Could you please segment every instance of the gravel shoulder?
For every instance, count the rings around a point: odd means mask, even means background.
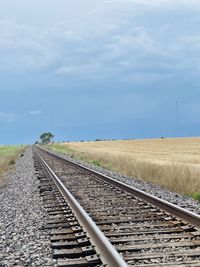
[[[42,200],[39,194],[38,184],[39,184],[34,172],[32,153],[31,147],[27,147],[24,157],[18,159],[14,170],[6,174],[7,185],[0,188],[0,201],[1,205],[0,214],[0,267],[13,267],[15,266],[20,267],[27,266],[35,267],[40,266],[44,267],[57,266],[56,261],[52,259],[52,254],[48,232],[42,229],[45,223],[47,216],[43,207]]]
[[[132,177],[123,176],[118,173],[107,170],[106,169],[102,167],[96,166],[93,164],[87,163],[70,157],[69,155],[58,152],[53,151],[49,149],[49,151],[50,151],[56,155],[58,155],[73,162],[78,163],[89,168],[120,181],[125,183],[129,185],[144,191],[155,196],[165,200],[182,207],[194,212],[200,214],[200,201],[196,201],[189,197],[179,194],[175,192],[172,192],[164,188],[150,183],[143,180]]]

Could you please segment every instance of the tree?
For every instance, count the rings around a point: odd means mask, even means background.
[[[43,144],[47,144],[51,141],[54,136],[52,133],[48,132],[41,134],[40,139],[41,139],[41,143]]]

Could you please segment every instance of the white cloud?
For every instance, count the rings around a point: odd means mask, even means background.
[[[102,71],[102,67],[100,63],[98,64],[93,63],[89,64],[79,64],[72,66],[63,66],[59,68],[55,71],[56,74],[65,75],[78,75],[91,76],[91,75],[96,73],[100,71],[100,72]]]
[[[185,0],[175,0],[177,1],[171,0],[108,0],[104,2],[109,3],[116,4],[118,3],[123,4],[123,5],[128,3],[136,6],[153,7],[151,8],[160,7],[158,8],[164,7],[168,9],[169,8],[177,7],[178,8],[195,8],[200,7],[200,2],[197,0],[189,0],[191,1]]]
[[[29,115],[40,115],[44,113],[40,110],[30,110],[29,113]]]
[[[55,55],[50,46],[50,38],[46,36],[48,29],[42,30],[33,27],[28,25],[20,25],[8,20],[0,20],[0,70],[7,70],[11,71],[14,70],[21,71],[38,70],[47,67],[53,63],[55,59]]]
[[[0,121],[5,122],[9,122],[10,123],[15,121],[17,116],[17,114],[12,112],[0,112]]]
[[[199,35],[191,35],[181,36],[179,40],[181,46],[182,45],[183,47],[187,47],[189,49],[193,49],[191,50],[195,49],[199,50],[200,48],[200,32]]]
[[[152,77],[167,77],[177,70],[182,71],[188,69],[200,69],[196,57],[200,53],[199,36],[193,28],[197,23],[193,20],[199,16],[188,14],[187,23],[190,22],[190,34],[182,27],[181,19],[183,17],[183,26],[185,22],[185,12],[182,17],[180,16],[181,8],[188,6],[193,7],[200,6],[200,1],[170,0],[115,0],[111,1],[105,1],[97,5],[96,10],[94,7],[85,19],[80,21],[71,18],[56,23],[50,27],[45,26],[41,27],[22,24],[7,20],[0,20],[0,71],[39,72],[46,71],[55,75],[59,75],[89,77],[114,77],[125,79],[130,76],[130,73],[140,73],[139,76],[143,73],[145,78],[152,80]],[[178,11],[179,17],[179,21],[170,21],[166,15],[167,9],[176,7]],[[143,11],[137,16],[137,7]],[[159,8],[161,9],[154,8],[149,12],[150,6]],[[127,3],[132,4],[131,8]]]
[[[157,82],[167,80],[167,79],[172,77],[172,75],[171,74],[167,74],[151,73],[150,72],[148,73],[140,72],[142,73],[137,72],[133,72],[126,76],[125,79],[128,82],[134,82],[136,84],[148,84],[153,82]]]

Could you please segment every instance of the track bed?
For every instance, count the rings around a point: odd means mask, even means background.
[[[82,168],[48,153],[37,149],[38,152],[64,184],[85,210],[91,217],[123,258],[129,266],[200,266],[200,235],[199,228],[161,209],[133,195],[110,183],[93,172]],[[66,234],[62,224],[70,220],[74,223],[76,220],[70,212],[70,207],[66,207],[58,192],[51,194],[51,190],[42,192],[45,202],[57,198],[59,203],[56,210],[55,204],[48,206],[51,218],[57,217],[57,227],[52,219],[51,223],[52,231],[52,246],[59,249],[55,251],[54,257],[63,252],[62,257],[66,258],[65,250],[69,243],[68,234],[73,235],[71,232]],[[85,258],[91,260],[91,266],[97,266],[103,264],[98,256],[98,252],[94,249],[92,254],[93,258],[97,262],[92,262],[92,258]],[[88,236],[88,242],[86,242],[84,230],[79,232],[85,241],[87,246],[91,248],[90,239]],[[41,178],[41,182],[46,183],[46,179]],[[60,209],[59,204],[63,205],[64,208]],[[72,227],[77,227],[76,222]],[[70,266],[68,265],[59,265],[62,266]],[[80,254],[85,257],[86,255]]]

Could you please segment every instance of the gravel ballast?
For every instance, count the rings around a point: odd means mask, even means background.
[[[3,187],[0,187],[0,201],[1,205],[0,212],[0,267],[22,267],[26,266],[33,267],[56,267],[57,265],[56,261],[52,259],[52,253],[49,232],[42,227],[46,224],[47,215],[43,207],[42,197],[40,197],[38,188],[39,182],[34,172],[32,153],[31,147],[28,147],[23,157],[18,159],[14,170],[10,172],[6,175],[7,185]],[[145,191],[151,194],[169,201],[173,203],[191,210],[200,214],[199,202],[192,199],[141,180],[130,177],[126,177],[110,171],[98,166],[73,159],[69,156],[61,153],[53,152],[55,154],[62,156],[62,157],[78,163],[130,185]]]
[[[160,198],[187,209],[196,213],[200,214],[200,202],[196,201],[189,197],[168,190],[164,188],[137,178],[124,176],[118,173],[107,170],[105,168],[81,161],[70,157],[69,155],[58,152],[53,151],[49,149],[48,149],[50,152],[54,154],[62,157],[75,163],[77,163],[89,168],[120,181],[125,183],[136,188],[144,191],[159,198]]]
[[[1,205],[0,214],[0,267],[12,267],[16,266],[18,267],[27,266],[35,267],[40,266],[44,267],[57,266],[56,261],[52,259],[52,253],[50,245],[49,233],[41,228],[45,225],[45,223],[47,216],[43,207],[42,200],[39,194],[38,184],[39,184],[34,172],[32,153],[31,147],[26,149],[24,157],[19,158],[16,163],[15,169],[6,175],[7,185],[0,188],[0,201]]]

